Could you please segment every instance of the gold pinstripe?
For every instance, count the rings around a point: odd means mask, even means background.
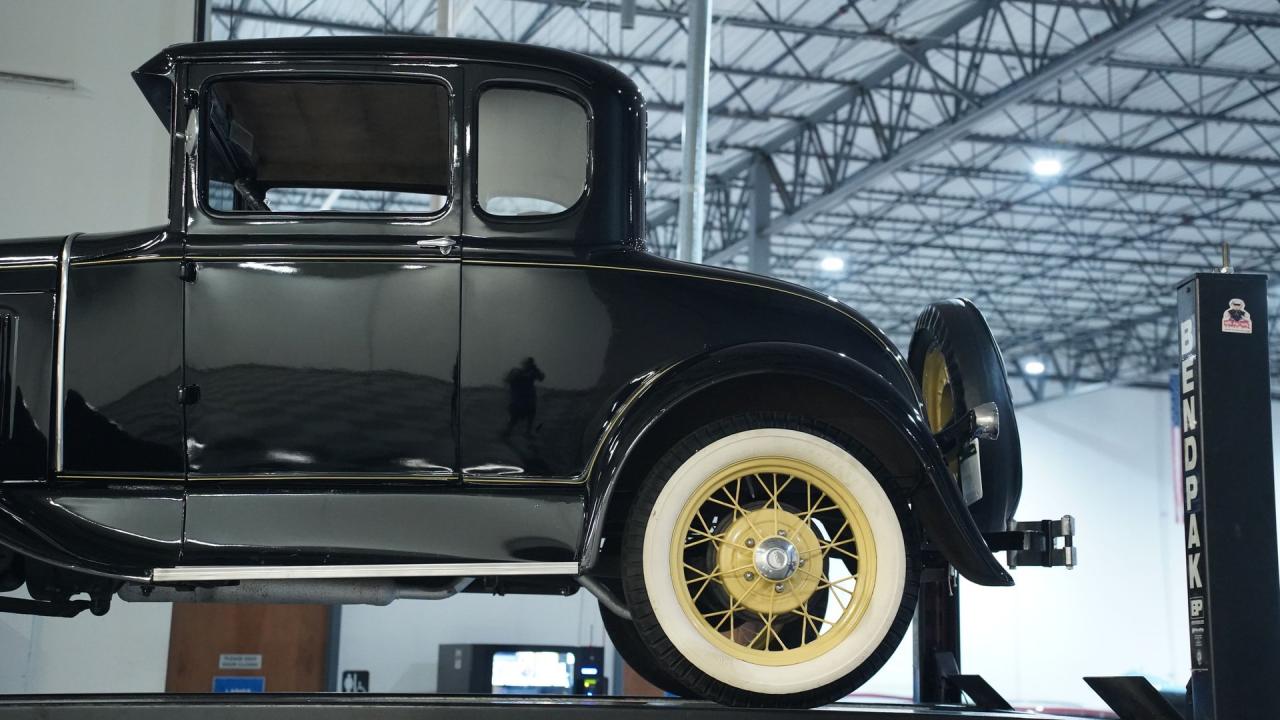
[[[429,475],[422,474],[406,475],[398,474],[376,475],[342,475],[338,474],[292,475],[269,474],[255,475],[192,475],[185,478],[179,475],[102,475],[92,474],[58,473],[56,477],[60,480],[114,480],[152,482],[183,482],[187,480],[195,482],[280,480],[299,481],[332,481],[349,480],[366,481],[413,480],[449,481],[456,477],[451,474]]]
[[[722,278],[665,270],[606,265],[599,265],[575,263],[515,261],[501,260],[463,259],[464,264],[553,267],[596,270],[610,270],[671,276],[754,287],[777,292],[803,299],[839,312],[870,332],[879,341],[875,330],[855,315],[836,305],[832,306],[810,296],[789,290],[746,280]],[[884,347],[892,351],[891,347],[881,342]]]
[[[73,481],[86,480],[106,480],[152,482],[182,482],[184,477],[177,475],[103,475],[68,473],[59,473],[55,476],[60,480],[69,480]]]
[[[303,262],[330,261],[389,262],[459,262],[458,258],[443,257],[425,254],[416,256],[343,255],[323,256],[186,256],[186,260],[210,262],[288,262],[292,261]]]
[[[581,485],[585,482],[585,478],[563,477],[550,477],[544,478],[525,476],[463,476],[464,484],[485,485],[528,485],[532,486],[555,485]]]
[[[453,474],[394,474],[372,475],[316,474],[305,475],[277,474],[266,473],[257,475],[228,475],[192,474],[187,478],[193,482],[241,481],[284,480],[292,482],[301,481],[323,481],[327,482],[348,480],[353,481],[385,481],[408,480],[441,481],[451,481],[457,476]]]
[[[115,258],[73,261],[71,262],[72,267],[79,267],[118,264],[126,264],[141,263],[159,261],[180,261],[183,259],[179,256],[142,256],[140,257]]]

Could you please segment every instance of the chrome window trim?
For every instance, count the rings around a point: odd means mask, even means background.
[[[60,260],[60,273],[56,305],[55,352],[54,433],[54,473],[61,473],[64,468],[64,435],[66,320],[69,285],[70,262],[72,241],[81,233],[71,233],[65,237]]]

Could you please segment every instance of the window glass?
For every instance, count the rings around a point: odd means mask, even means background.
[[[448,91],[442,85],[422,82],[249,79],[213,82],[205,125],[204,162],[207,204],[220,212],[354,213],[426,214],[440,211],[447,204],[451,175],[451,140]]]
[[[531,216],[555,214],[572,207],[583,194],[587,180],[588,144],[588,119],[585,110],[578,102],[557,93],[530,89],[494,88],[483,92],[479,98],[477,152],[477,202],[486,213],[503,216]]]

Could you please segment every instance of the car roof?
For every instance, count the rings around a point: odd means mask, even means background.
[[[184,62],[319,58],[388,59],[409,57],[436,60],[515,64],[567,73],[585,84],[620,91],[622,95],[640,98],[639,90],[631,79],[611,65],[577,53],[527,44],[469,39],[403,35],[381,36],[336,36],[251,39],[181,43],[167,47],[134,71],[133,77],[161,121],[168,128],[172,98],[171,71],[175,63]]]
[[[552,69],[571,74],[588,83],[616,84],[628,89],[636,87],[630,79],[611,65],[577,53],[527,44],[471,39],[400,35],[381,36],[345,36],[274,38],[183,43],[170,46],[139,68],[139,72],[152,73],[171,62],[246,58],[319,56],[324,57],[414,57],[475,62],[508,63]]]

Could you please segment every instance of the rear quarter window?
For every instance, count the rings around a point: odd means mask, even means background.
[[[546,90],[500,86],[483,90],[478,101],[476,202],[484,213],[504,217],[531,217],[555,215],[572,208],[585,193],[588,181],[589,141],[589,121],[586,109],[577,101],[563,94]]]

